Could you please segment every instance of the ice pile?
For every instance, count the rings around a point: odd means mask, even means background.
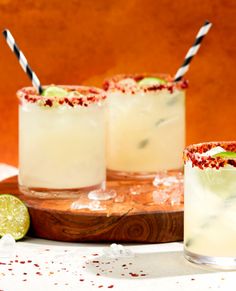
[[[16,248],[15,244],[16,245],[15,239],[9,234],[5,234],[0,240],[0,258],[10,258],[14,256],[15,254]]]
[[[154,202],[158,204],[161,204],[168,203],[172,205],[179,204],[182,202],[183,198],[183,174],[180,172],[175,175],[169,175],[166,173],[161,174],[157,175],[153,181],[153,186],[157,187],[156,188],[152,193],[152,197]]]
[[[120,244],[112,243],[109,248],[107,248],[103,249],[103,256],[109,258],[121,258],[130,257],[134,257],[134,253],[130,250],[126,248]]]

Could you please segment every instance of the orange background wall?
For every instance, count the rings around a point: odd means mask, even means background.
[[[198,54],[192,63],[191,68],[187,75],[190,82],[190,87],[187,93],[187,144],[197,142],[211,140],[236,140],[236,124],[235,120],[236,104],[236,0],[88,0],[0,0],[0,28],[9,28],[35,71],[43,84],[55,83],[60,84],[79,84],[77,83],[100,85],[105,77],[118,73],[147,72],[166,72],[174,74],[181,63],[187,50],[192,43],[199,28],[207,18],[215,24],[204,41]],[[16,89],[30,84],[15,58],[5,43],[4,38],[0,36],[0,161],[17,165],[17,101],[15,95]]]

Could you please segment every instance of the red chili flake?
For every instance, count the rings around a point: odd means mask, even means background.
[[[96,276],[100,276],[99,272],[98,274],[97,272]]]
[[[98,256],[100,254],[95,253],[93,254],[91,255],[93,256]]]
[[[8,269],[8,271],[12,271],[14,269]]]
[[[83,282],[85,280],[83,279],[79,279],[79,281]]]
[[[6,265],[6,263],[0,262],[0,265]]]
[[[96,260],[92,261],[92,263],[101,263],[98,261],[94,261]]]
[[[20,261],[20,264],[25,264],[25,261]]]
[[[18,263],[18,260],[15,260],[16,263]]]
[[[115,285],[111,285],[106,288],[113,288],[114,286]]]
[[[26,261],[29,263],[30,263],[33,261],[31,260]]]
[[[45,106],[47,106],[52,107],[53,105],[53,103],[51,99],[47,99],[45,102]]]
[[[36,275],[42,275],[42,273],[40,272],[36,272]]]
[[[38,264],[34,264],[35,267],[39,267],[39,265]]]
[[[130,272],[129,275],[131,275],[133,277],[138,277],[139,275],[140,274]]]
[[[23,275],[27,275],[27,272],[24,272]]]
[[[99,285],[98,288],[103,288],[103,285]]]
[[[146,276],[146,274],[142,274],[139,276]]]

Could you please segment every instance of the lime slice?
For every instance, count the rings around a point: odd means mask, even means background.
[[[166,84],[167,82],[163,79],[158,78],[154,77],[148,77],[144,78],[138,82],[138,85],[141,86],[146,86],[157,85]]]
[[[49,97],[66,97],[68,94],[68,92],[62,88],[60,87],[55,86],[52,86],[48,87],[44,90],[43,91],[42,96]]]
[[[215,157],[213,158],[218,157],[230,159],[231,157],[232,159],[236,158],[236,152],[224,151],[219,153],[218,153],[212,156]]]
[[[10,234],[15,238],[13,239],[18,240],[24,237],[28,231],[30,224],[30,218],[27,207],[25,205],[21,200],[14,196],[9,194],[0,194],[0,237],[1,237],[6,234]]]

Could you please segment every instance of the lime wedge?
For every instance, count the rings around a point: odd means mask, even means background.
[[[139,87],[140,86],[144,86],[159,85],[167,83],[164,79],[162,79],[154,77],[147,77],[145,78],[144,78],[138,82]]]
[[[218,153],[212,156],[215,157],[213,158],[218,157],[230,159],[231,157],[232,159],[236,158],[236,152],[224,151],[219,153]]]
[[[52,86],[48,87],[44,90],[43,91],[42,96],[49,97],[66,97],[68,94],[68,92],[62,88],[60,87],[55,86]]]
[[[18,240],[24,237],[28,231],[30,224],[30,218],[27,207],[26,206],[21,200],[14,196],[9,194],[0,194],[0,237],[1,237],[6,234],[10,234],[15,238],[13,239]]]

